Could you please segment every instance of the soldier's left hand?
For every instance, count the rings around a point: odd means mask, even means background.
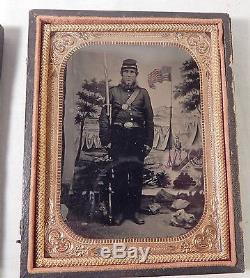
[[[147,145],[144,145],[144,149],[145,157],[148,156],[151,150],[151,147]]]

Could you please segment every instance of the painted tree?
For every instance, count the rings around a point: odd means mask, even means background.
[[[75,164],[79,161],[82,147],[83,132],[85,121],[88,118],[94,118],[96,115],[98,111],[98,107],[100,107],[103,103],[103,97],[105,94],[106,86],[105,81],[98,81],[94,78],[89,81],[85,79],[83,83],[82,82],[82,87],[81,91],[78,91],[77,96],[78,96],[78,100],[76,103],[77,109],[77,113],[75,117],[75,124],[80,126],[79,143],[76,157],[75,162]]]
[[[185,173],[181,172],[179,176],[174,180],[173,185],[174,183],[174,188],[177,189],[184,189],[189,187],[190,186],[194,186],[196,185],[196,181],[187,173]]]
[[[177,86],[176,85],[174,92],[174,97],[176,98],[180,98],[182,104],[185,111],[189,112],[197,110],[200,114],[200,81],[199,70],[197,65],[195,61],[191,58],[183,63],[183,65],[180,69],[182,74],[183,80],[184,81]]]

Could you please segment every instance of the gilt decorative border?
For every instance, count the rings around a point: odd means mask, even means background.
[[[141,269],[172,268],[194,266],[234,266],[236,262],[235,251],[233,207],[232,202],[232,186],[227,124],[226,93],[222,23],[220,19],[155,18],[117,17],[72,17],[38,16],[36,22],[35,81],[34,85],[32,159],[29,222],[29,239],[28,268],[30,272],[58,271],[60,266],[60,271],[96,271],[116,269]],[[108,246],[121,240],[108,240],[86,239],[73,233],[63,221],[60,212],[61,160],[64,71],[68,60],[75,51],[83,47],[100,44],[149,45],[176,46],[188,51],[198,64],[201,82],[202,116],[202,133],[204,157],[205,206],[202,218],[196,227],[189,232],[179,237],[157,238],[126,239],[127,246],[151,246],[151,252],[146,262],[142,264],[134,259],[124,259],[120,261],[109,259],[103,259],[97,254],[97,250],[104,244]]]

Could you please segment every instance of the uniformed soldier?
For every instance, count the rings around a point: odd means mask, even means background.
[[[126,217],[130,218],[137,224],[144,224],[144,220],[139,213],[141,201],[142,193],[143,173],[144,159],[149,153],[152,147],[154,134],[153,112],[149,95],[146,89],[139,87],[136,80],[138,73],[136,61],[132,59],[127,59],[123,61],[120,73],[122,77],[120,84],[110,89],[110,102],[112,109],[112,120],[110,126],[107,114],[107,108],[105,105],[102,110],[99,121],[100,127],[100,138],[103,146],[110,145],[111,156],[113,163],[114,178],[112,183],[113,189],[112,208],[112,212],[114,220],[114,224],[120,225]]]

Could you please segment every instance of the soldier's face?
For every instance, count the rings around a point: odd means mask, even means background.
[[[126,69],[122,71],[122,81],[127,85],[132,85],[136,80],[137,73],[135,69]]]

